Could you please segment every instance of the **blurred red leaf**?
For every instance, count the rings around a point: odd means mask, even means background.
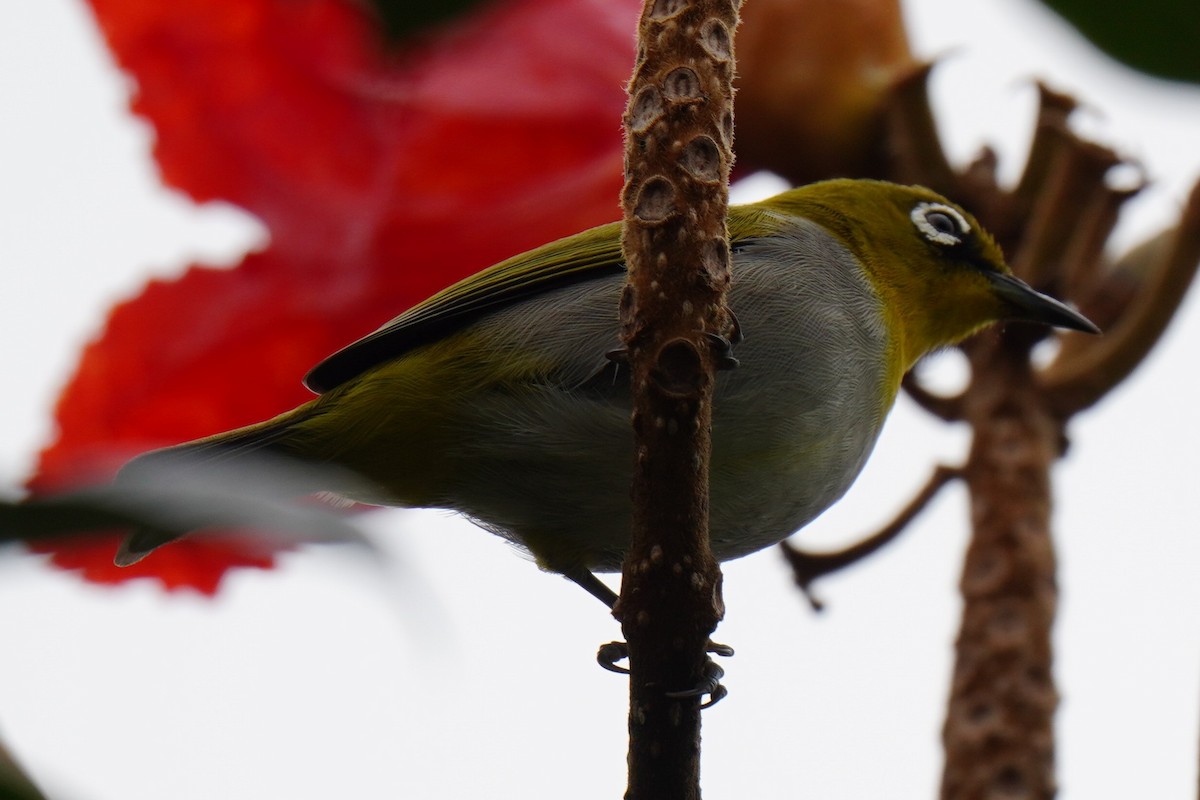
[[[42,494],[106,479],[134,453],[264,419],[307,399],[299,379],[315,362],[447,284],[516,252],[615,217],[621,177],[622,87],[632,63],[638,0],[514,0],[495,4],[398,50],[388,50],[363,4],[349,0],[182,0],[161,4],[130,0],[89,0],[117,61],[137,81],[133,108],[156,128],[155,152],[164,180],[200,201],[226,199],[261,217],[271,233],[270,247],[231,270],[193,266],[180,280],[151,282],[140,296],[114,307],[103,335],[88,346],[55,411],[60,435],[43,453],[29,488]],[[234,542],[173,544],[174,555],[156,554],[137,572],[109,568],[116,541],[56,547],[53,562],[105,583],[155,571],[168,587],[190,586],[212,592],[226,565],[271,566],[260,547],[241,554]]]

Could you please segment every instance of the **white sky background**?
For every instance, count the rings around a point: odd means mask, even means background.
[[[87,585],[25,556],[0,558],[0,734],[53,797],[79,800],[323,798],[618,797],[624,788],[626,682],[594,665],[594,648],[620,632],[597,602],[566,582],[539,572],[486,532],[437,512],[387,512],[367,517],[371,533],[391,558],[383,565],[330,549],[287,556],[278,572],[236,574],[215,601],[134,585],[113,590]],[[1055,471],[1062,606],[1056,634],[1061,798],[1195,796],[1200,708],[1200,509],[1196,508],[1199,309],[1193,295],[1164,343],[1131,381],[1071,427],[1071,456]],[[49,409],[85,338],[97,332],[112,301],[135,293],[149,275],[172,276],[192,261],[231,263],[264,238],[258,225],[230,207],[199,207],[158,187],[147,127],[126,113],[126,81],[114,71],[89,18],[75,0],[7,0],[0,9],[0,335],[6,401],[0,427],[0,485],[16,485],[49,434]],[[941,765],[939,736],[959,606],[955,589],[967,526],[964,493],[955,487],[886,553],[818,586],[830,609],[816,617],[794,591],[776,553],[770,551],[726,566],[727,618],[717,636],[739,650],[726,664],[730,697],[705,716],[704,788],[711,797],[919,798],[935,796]],[[1007,174],[1015,174],[1026,146],[1034,101],[1028,78],[1038,74],[1089,103],[1083,129],[1143,160],[1156,184],[1123,225],[1121,241],[1133,242],[1173,215],[1200,169],[1200,91],[1144,81],[1099,58],[1022,1],[911,0],[908,7],[914,45],[922,55],[951,54],[934,79],[936,101],[951,153],[965,160],[985,138],[999,144]],[[825,546],[874,528],[910,497],[936,461],[958,463],[967,447],[966,431],[933,423],[902,398],[868,469],[844,502],[804,532],[804,541]]]

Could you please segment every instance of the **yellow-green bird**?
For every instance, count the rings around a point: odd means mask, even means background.
[[[630,539],[632,452],[628,371],[605,356],[619,346],[618,301],[624,280],[619,224],[609,224],[554,242],[494,265],[435,295],[317,365],[304,380],[318,397],[269,421],[138,457],[122,473],[153,469],[160,454],[190,453],[218,464],[248,453],[267,453],[341,468],[361,476],[370,489],[320,486],[372,504],[453,509],[529,551],[543,569],[563,574],[611,605],[616,596],[592,574],[619,570]],[[808,185],[729,212],[734,279],[728,300],[745,334],[735,353],[741,366],[717,375],[713,409],[710,524],[712,549],[719,561],[737,558],[782,541],[843,496],[862,469],[900,387],[901,378],[919,358],[998,320],[1020,320],[1096,333],[1087,318],[1013,277],[996,242],[967,211],[928,189],[864,180],[837,180]],[[116,563],[132,564],[168,539],[160,534],[134,533],[123,544]]]

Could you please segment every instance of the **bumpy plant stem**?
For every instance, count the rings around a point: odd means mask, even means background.
[[[648,0],[639,23],[639,48],[625,115],[626,181],[623,192],[624,248],[630,276],[622,298],[621,315],[634,392],[635,465],[633,539],[623,572],[621,596],[614,611],[626,636],[630,660],[629,769],[628,799],[699,798],[700,697],[677,695],[703,684],[708,640],[723,612],[720,571],[708,544],[708,476],[713,375],[722,358],[720,337],[731,332],[731,319],[723,301],[730,278],[726,217],[733,125],[733,36],[739,18],[734,0]]]
[[[949,703],[943,734],[946,757],[941,793],[944,800],[1011,796],[1047,800],[1055,793],[1053,719],[1058,699],[1051,673],[1050,635],[1056,607],[1055,558],[1050,536],[1050,468],[1061,452],[1061,428],[1032,379],[1026,347],[1004,335],[983,336],[970,347],[974,379],[964,399],[965,417],[976,433],[964,473],[971,501],[972,533],[960,582],[964,603]]]

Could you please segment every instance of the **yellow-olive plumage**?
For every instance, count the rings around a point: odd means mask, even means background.
[[[529,550],[542,566],[587,584],[591,571],[619,570],[629,535],[632,442],[628,374],[605,354],[619,346],[617,310],[623,275],[617,223],[582,232],[502,262],[443,291],[316,366],[305,381],[320,396],[272,420],[167,450],[228,458],[263,451],[348,469],[366,479],[372,490],[355,489],[355,499],[378,504],[455,509]],[[839,180],[809,185],[729,212],[734,281],[728,299],[745,336],[734,352],[741,366],[718,374],[714,400],[711,475],[711,542],[719,560],[735,558],[779,542],[825,510],[848,489],[868,457],[906,371],[926,352],[956,342],[990,322],[1012,319],[1094,331],[1088,320],[1012,277],[995,242],[967,212],[930,190],[872,181]],[[147,533],[128,538],[117,561],[130,564],[164,541]],[[155,452],[131,462],[127,472],[154,466]]]

